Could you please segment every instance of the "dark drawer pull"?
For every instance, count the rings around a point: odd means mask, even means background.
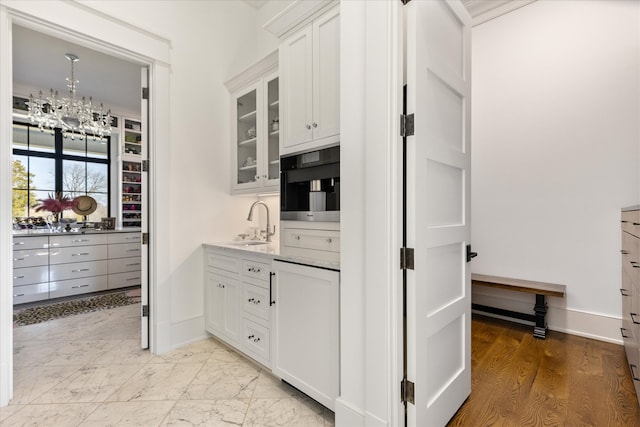
[[[25,258],[14,258],[14,261],[24,261]]]
[[[631,338],[627,335],[625,335],[626,328],[620,328],[621,334],[623,338]]]
[[[141,279],[140,277],[133,277],[131,278],[127,278],[126,281],[142,280]]]
[[[630,253],[626,250],[620,250],[620,253],[624,255],[626,255]]]
[[[640,378],[637,377],[635,373],[635,371],[636,365],[630,364],[629,364],[633,380],[638,381],[640,381]]]
[[[127,267],[132,266],[137,266],[142,264],[140,263],[132,263],[130,264],[126,264]]]
[[[621,288],[620,291],[621,295],[624,296],[630,296],[630,294],[624,292],[627,292],[628,290]]]
[[[14,276],[13,278],[14,280],[21,279],[22,279],[26,276],[22,275],[20,276]]]
[[[140,250],[140,248],[136,248],[134,249],[129,249],[125,251],[127,252],[139,252]]]
[[[90,240],[86,239],[73,239],[72,242],[87,242]]]
[[[22,245],[26,244],[24,243],[26,242],[13,242],[13,246]]]
[[[14,294],[13,297],[20,297],[25,296],[24,292],[23,294]]]
[[[630,313],[630,317],[631,317],[633,323],[636,324],[640,324],[640,322],[637,322],[635,318],[636,315],[637,317],[637,313]]]

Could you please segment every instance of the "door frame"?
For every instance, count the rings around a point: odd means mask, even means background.
[[[158,262],[169,257],[169,234],[161,232],[160,224],[167,223],[170,205],[168,193],[157,190],[169,186],[168,178],[157,171],[169,170],[170,140],[170,108],[169,104],[170,58],[170,41],[164,38],[107,15],[89,6],[75,2],[50,1],[44,9],[39,2],[25,2],[17,0],[0,0],[0,224],[11,224],[11,145],[13,80],[12,69],[12,25],[16,24],[114,56],[149,67],[149,79],[150,83],[148,157],[150,163],[149,182],[148,231],[151,237],[149,247],[150,349],[152,353],[160,353],[170,348],[170,276],[167,263]],[[12,233],[10,227],[0,227],[0,407],[7,405],[13,395],[12,264]]]

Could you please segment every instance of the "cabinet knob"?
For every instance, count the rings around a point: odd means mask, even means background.
[[[256,338],[255,339],[254,337],[253,342],[256,343],[260,341],[260,338],[258,337]]]
[[[318,124],[317,126],[317,123],[313,122],[315,123],[312,124],[313,128],[317,128]]]
[[[327,238],[327,243],[332,243],[332,238]]]
[[[622,253],[620,254],[627,255],[629,252],[625,250],[621,250],[620,252]]]
[[[249,334],[248,339],[253,339],[254,337],[254,335],[250,335]]]
[[[250,298],[249,297],[248,302],[254,302],[254,298]]]
[[[311,127],[308,123],[306,126],[307,131],[308,130],[312,129],[311,128]]]
[[[254,304],[259,305],[260,304],[260,300],[256,300],[255,299]]]
[[[298,235],[297,235],[293,237],[297,240],[300,240],[300,236]]]
[[[266,174],[262,176],[264,177],[262,178],[267,179],[267,175]]]
[[[255,180],[259,180],[260,178],[260,176],[259,175],[255,175]]]

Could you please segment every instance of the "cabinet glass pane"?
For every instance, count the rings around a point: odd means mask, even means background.
[[[268,140],[267,145],[268,179],[277,179],[279,176],[279,139],[280,135],[279,118],[279,81],[277,77],[267,83],[268,123]]]
[[[237,139],[238,143],[237,152],[238,157],[237,162],[238,165],[237,178],[237,184],[255,182],[257,173],[257,117],[256,110],[257,94],[255,89],[237,99]]]

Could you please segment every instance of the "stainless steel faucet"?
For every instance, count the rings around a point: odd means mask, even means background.
[[[266,224],[266,240],[267,242],[271,242],[271,236],[275,234],[275,224],[272,233],[271,231],[269,211],[268,207],[266,203],[262,201],[256,201],[251,205],[249,213],[247,219],[248,221],[252,221],[253,215],[253,210],[256,205],[262,205],[265,207],[267,215]]]

